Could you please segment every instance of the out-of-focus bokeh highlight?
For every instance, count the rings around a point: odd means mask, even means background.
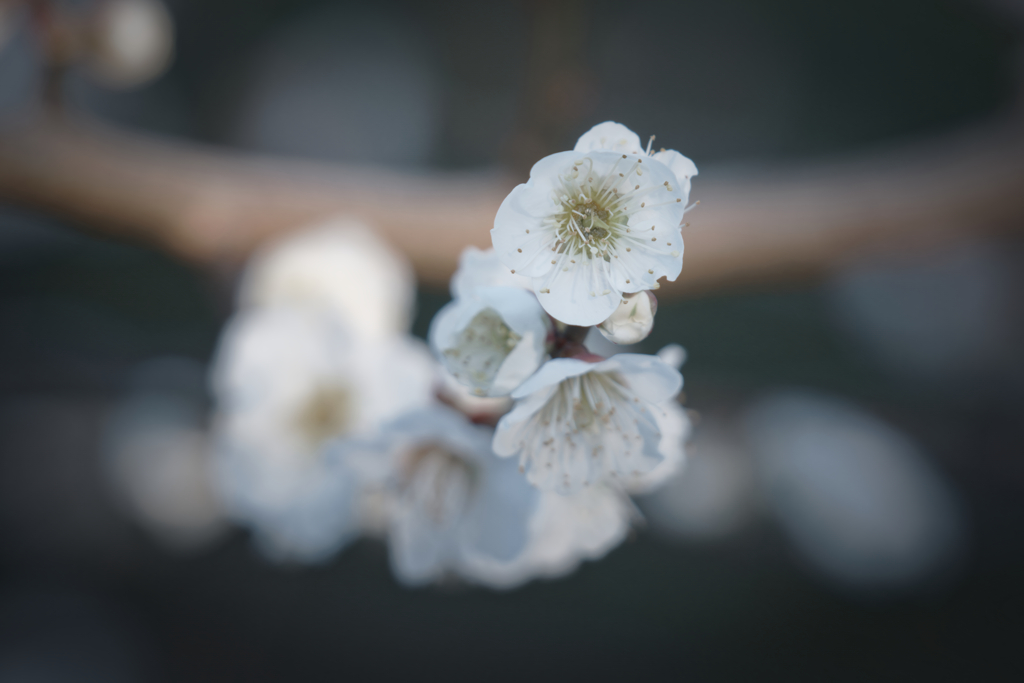
[[[1024,140],[1024,12],[1010,0],[873,0],[858,3],[656,2],[323,2],[316,0],[6,0],[0,14],[0,681],[81,681],[405,679],[433,674],[454,678],[769,680],[1018,680],[1024,673],[1017,646],[1024,632],[1024,268],[1024,173],[1011,154]],[[518,565],[472,564],[383,539],[417,512],[384,490],[360,495],[319,486],[328,432],[367,433],[392,417],[386,408],[431,394],[484,423],[507,408],[507,400],[475,398],[418,359],[431,317],[452,297],[445,284],[467,239],[487,244],[487,220],[472,234],[447,218],[494,214],[488,195],[605,119],[619,121],[696,160],[684,269],[678,287],[659,295],[654,332],[638,345],[617,347],[592,331],[586,345],[595,353],[658,352],[682,368],[691,434],[685,463],[662,488],[631,501],[594,492],[589,507],[543,498]],[[342,318],[372,353],[338,360],[324,341],[334,318]],[[21,154],[24,130],[47,156],[35,167]],[[961,179],[944,164],[961,152],[972,164]],[[283,498],[308,503],[291,518],[276,514]],[[399,375],[400,397],[370,380]],[[273,442],[291,455],[280,461],[256,448]],[[361,378],[321,387],[303,376]],[[774,234],[794,247],[792,260],[771,247]],[[197,164],[194,153],[232,160],[226,165]],[[266,202],[248,215],[243,190]],[[402,344],[403,364],[389,362],[389,344]],[[958,204],[949,176],[974,203]],[[950,207],[936,224],[926,206]],[[702,270],[712,257],[724,276]]]

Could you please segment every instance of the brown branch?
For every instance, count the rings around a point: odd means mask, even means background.
[[[496,208],[517,180],[493,174],[412,173],[264,158],[177,142],[160,141],[77,121],[39,120],[0,129],[0,199],[65,216],[99,233],[149,243],[200,265],[241,260],[266,239],[329,214],[344,213],[364,219],[410,258],[426,285],[444,287],[463,245],[487,246]],[[664,287],[658,295],[676,295],[735,285],[817,275],[860,255],[969,239],[978,234],[1017,231],[1024,227],[1024,136],[1016,125],[1007,124],[847,161],[791,168],[773,167],[731,174],[705,172],[695,180],[693,196],[702,200],[684,231],[687,262],[679,281]]]

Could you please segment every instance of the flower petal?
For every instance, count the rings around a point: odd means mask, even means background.
[[[692,177],[698,175],[698,171],[696,165],[691,160],[675,150],[663,150],[652,155],[652,158],[657,160],[667,166],[676,176],[683,190],[683,195],[684,203],[688,202],[689,195]]]
[[[480,287],[514,287],[531,290],[531,282],[529,278],[511,273],[501,262],[493,249],[482,250],[471,246],[464,249],[460,257],[459,266],[450,283],[450,293],[453,298],[465,297],[474,289]]]
[[[585,153],[597,150],[606,150],[629,154],[642,154],[644,150],[638,135],[623,125],[612,121],[607,121],[595,126],[579,138],[573,151]]]
[[[611,278],[612,266],[599,257],[591,258],[574,255],[578,263],[572,263],[574,254],[565,253],[554,255],[555,266],[546,276],[534,279],[534,288],[541,304],[549,315],[562,322],[570,325],[589,326],[597,324],[608,318],[619,304],[619,294]]]

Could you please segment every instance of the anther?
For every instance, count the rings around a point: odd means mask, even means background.
[[[627,247],[626,250],[627,252],[631,252],[631,248]]]
[[[651,240],[652,242],[656,241],[657,238],[656,237],[652,237]]]
[[[653,274],[654,271],[651,269],[649,269],[648,272],[649,274]]]
[[[551,264],[556,264],[556,262],[557,261],[553,260],[552,259]]]
[[[522,253],[522,249],[520,247],[518,250],[517,248],[518,253]]]
[[[644,208],[645,207],[645,203],[643,201],[641,204],[641,208]]]
[[[638,184],[636,184],[634,189],[636,190],[639,189],[640,185]]]
[[[512,272],[510,273],[515,274],[515,270],[514,269],[510,271]]]

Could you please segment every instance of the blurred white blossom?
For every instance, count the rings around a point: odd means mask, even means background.
[[[509,394],[540,367],[547,356],[547,342],[552,323],[531,292],[519,289],[504,287],[473,288],[466,296],[454,300],[439,311],[431,323],[429,338],[436,355],[455,378],[481,396],[503,396]]]
[[[686,415],[665,406],[681,391],[682,378],[679,372],[653,356],[620,354],[596,363],[572,358],[560,358],[549,361],[511,395],[516,401],[512,410],[499,421],[494,440],[494,451],[501,456],[516,455],[530,482],[545,490],[573,492],[609,479],[627,480],[652,472],[665,458],[669,442],[661,439],[664,432],[682,435],[686,429],[679,425]]]
[[[220,488],[233,517],[254,527],[257,539],[272,556],[314,560],[328,556],[358,531],[358,486],[345,463],[324,457],[325,447],[334,438],[371,435],[383,422],[427,404],[432,400],[433,366],[424,345],[404,336],[367,342],[350,334],[337,317],[324,310],[276,308],[242,310],[229,324],[223,334],[211,378],[219,410],[215,424]]]
[[[800,553],[817,569],[835,581],[863,588],[895,587],[916,582],[947,567],[959,548],[963,530],[958,508],[947,486],[908,437],[845,401],[808,393],[786,392],[769,396],[751,408],[744,420],[745,434],[756,461],[766,500]]]
[[[542,492],[527,483],[510,460],[496,458],[491,450],[492,429],[471,424],[463,415],[442,406],[404,415],[385,427],[379,440],[367,444],[351,441],[338,443],[339,457],[347,457],[365,474],[364,482],[375,481],[391,493],[374,497],[386,503],[387,537],[392,567],[397,578],[408,586],[432,583],[450,576],[496,588],[510,588],[534,578],[560,576],[573,570],[582,560],[600,557],[624,539],[635,514],[627,497],[605,486],[570,496]]]
[[[238,299],[241,307],[303,305],[326,308],[341,316],[354,333],[369,338],[377,338],[406,333],[410,327],[415,297],[415,279],[411,268],[405,260],[375,236],[371,229],[352,219],[337,217],[295,232],[261,250],[251,259],[240,284]]]
[[[665,482],[663,486],[641,500],[641,506],[653,528],[673,537],[695,540],[707,540],[725,537],[737,531],[755,514],[759,500],[754,463],[734,424],[706,417],[695,430],[693,439],[686,447],[686,465]]]
[[[118,402],[107,418],[102,443],[105,473],[122,507],[140,524],[171,549],[188,550],[202,546],[220,536],[227,526],[220,503],[211,484],[208,438],[203,425],[203,412],[199,403],[177,392],[151,390],[130,392]]]
[[[174,23],[164,4],[158,0],[101,0],[92,16],[91,33],[86,60],[87,69],[102,83],[110,87],[129,88],[149,81],[163,73],[170,63],[174,52]]]
[[[412,585],[436,581],[450,572],[485,583],[488,577],[467,575],[474,558],[483,557],[499,563],[511,562],[522,553],[527,543],[529,522],[535,511],[539,493],[523,481],[510,463],[493,457],[490,448],[491,430],[471,424],[465,417],[447,409],[438,407],[428,411],[408,414],[388,426],[384,437],[390,444],[388,456],[394,461],[390,472],[398,490],[390,521],[388,540],[392,567],[400,581]]]
[[[515,188],[500,206],[491,235],[497,256],[512,273],[533,278],[532,286],[545,310],[558,320],[571,325],[595,325],[607,319],[620,303],[622,294],[657,288],[659,277],[675,280],[682,268],[683,244],[680,225],[686,208],[691,176],[697,173],[693,163],[678,153],[663,151],[650,156],[634,133],[620,124],[606,122],[597,126],[580,138],[574,150],[545,157],[533,165],[528,182]]]
[[[541,491],[535,511],[530,521],[527,545],[519,556],[512,561],[500,562],[482,555],[476,555],[467,564],[469,573],[493,588],[513,588],[532,579],[561,577],[574,571],[583,561],[600,559],[623,541],[639,514],[629,497],[613,486],[598,485],[569,495]],[[515,472],[521,482],[522,476]]]

